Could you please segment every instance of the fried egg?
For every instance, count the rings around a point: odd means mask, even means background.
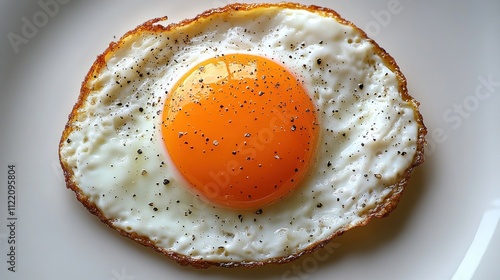
[[[91,212],[120,233],[172,258],[180,263],[201,267],[212,265],[231,267],[287,262],[321,247],[334,237],[352,228],[366,224],[373,217],[383,217],[395,208],[414,167],[422,163],[425,128],[415,100],[407,93],[406,80],[393,59],[362,31],[330,9],[287,3],[275,4],[235,4],[205,12],[193,19],[165,26],[160,23],[167,18],[150,20],[126,34],[99,56],[85,78],[78,101],[72,111],[60,142],[59,156],[68,186]]]

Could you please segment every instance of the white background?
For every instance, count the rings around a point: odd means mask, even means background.
[[[367,32],[395,58],[408,80],[409,91],[421,104],[421,111],[429,131],[426,162],[416,170],[398,208],[387,218],[370,222],[366,227],[355,229],[334,240],[335,248],[283,265],[272,265],[255,269],[230,269],[216,268],[200,270],[180,266],[166,258],[121,236],[101,223],[78,202],[73,193],[65,188],[57,156],[58,142],[70,111],[78,96],[80,84],[98,54],[102,53],[109,43],[148,19],[168,15],[171,22],[193,17],[204,10],[233,2],[226,0],[192,1],[73,1],[60,5],[49,15],[37,1],[2,1],[0,7],[1,64],[0,87],[0,279],[237,279],[453,279],[500,279],[500,230],[497,225],[500,215],[500,41],[500,1],[414,1],[410,0],[350,1],[301,1],[307,4],[316,4],[332,8]],[[7,173],[9,164],[16,164],[17,186],[16,273],[8,272]],[[23,36],[24,17],[31,22],[38,20],[39,27],[19,47],[11,43],[7,34],[12,33]]]

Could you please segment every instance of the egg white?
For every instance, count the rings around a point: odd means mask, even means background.
[[[258,261],[295,254],[343,229],[357,225],[391,193],[393,185],[411,164],[417,149],[418,122],[411,103],[401,96],[397,76],[374,51],[374,45],[356,29],[315,13],[292,9],[257,9],[226,14],[214,14],[205,20],[159,33],[147,31],[123,38],[96,77],[89,80],[91,92],[78,111],[79,117],[72,125],[76,127],[62,144],[60,152],[62,158],[73,171],[73,181],[89,199],[116,228],[147,237],[160,248],[198,259],[221,262]],[[169,160],[160,132],[163,103],[167,94],[182,75],[194,65],[213,56],[233,53],[247,53],[265,56],[286,66],[300,79],[316,105],[320,129],[319,142],[315,161],[307,177],[291,196],[267,207],[250,211],[228,210],[207,204],[188,191]]]

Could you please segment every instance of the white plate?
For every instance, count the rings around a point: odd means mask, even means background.
[[[255,269],[221,269],[198,270],[180,266],[166,258],[121,236],[101,223],[76,200],[73,193],[65,188],[57,156],[58,142],[69,112],[77,98],[81,81],[95,59],[107,46],[109,42],[148,19],[168,15],[172,23],[193,16],[204,10],[232,2],[228,0],[196,1],[192,0],[174,1],[79,2],[59,3],[54,0],[34,1],[4,1],[1,5],[1,24],[0,175],[0,279],[11,279],[248,279],[500,279],[500,230],[497,225],[500,218],[499,150],[500,92],[500,1],[415,1],[409,0],[367,1],[303,1],[333,8],[346,18],[365,30],[395,58],[408,79],[410,93],[421,102],[421,110],[429,130],[426,163],[416,170],[399,206],[388,218],[373,221],[365,227],[355,229],[336,239],[332,248],[283,266],[273,265]],[[10,233],[7,206],[9,164],[15,164],[16,184],[15,272],[9,271]],[[52,3],[44,8],[43,3]]]

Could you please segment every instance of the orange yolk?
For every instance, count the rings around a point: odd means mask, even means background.
[[[309,96],[293,74],[282,66],[263,57],[243,54],[233,54],[206,60],[194,67],[179,80],[170,93],[165,103],[162,129],[163,139],[173,163],[197,194],[209,201],[220,206],[239,209],[256,209],[278,200],[290,192],[304,177],[312,160],[317,140],[317,122],[314,106]]]

